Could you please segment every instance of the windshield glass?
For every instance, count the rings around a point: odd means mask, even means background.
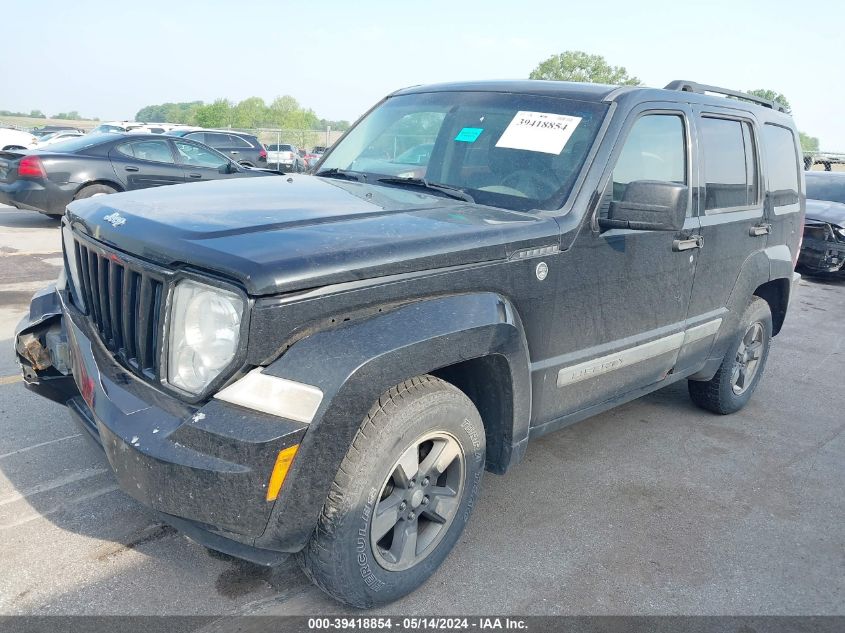
[[[334,169],[364,174],[368,183],[376,183],[379,178],[414,178],[458,188],[470,194],[476,202],[515,210],[558,209],[567,198],[600,126],[607,108],[606,104],[532,95],[485,92],[441,92],[404,95],[390,98],[364,118],[325,158],[319,172]]]

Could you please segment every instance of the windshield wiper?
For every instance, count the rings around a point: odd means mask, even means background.
[[[475,203],[474,198],[468,193],[461,188],[439,183],[433,183],[423,178],[418,178],[410,177],[406,178],[398,177],[377,178],[376,182],[389,184],[408,185],[427,189],[440,192],[454,199],[462,200],[471,203]]]
[[[366,175],[361,173],[337,168],[327,168],[329,169],[324,169],[316,173],[315,176],[330,177],[361,182],[366,180]]]

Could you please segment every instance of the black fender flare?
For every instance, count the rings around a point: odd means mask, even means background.
[[[377,398],[391,387],[407,379],[467,360],[495,355],[505,358],[511,379],[512,416],[506,433],[509,437],[509,459],[517,462],[527,443],[530,418],[531,396],[528,349],[521,321],[513,305],[505,298],[491,291],[435,297],[413,302],[364,320],[348,322],[334,328],[317,332],[297,342],[278,359],[266,368],[263,373],[315,386],[323,391],[323,399],[304,437],[263,536],[256,540],[257,546],[294,552],[304,546],[315,526],[334,477],[361,423]]]

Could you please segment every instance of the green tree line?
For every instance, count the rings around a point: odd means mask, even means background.
[[[67,120],[91,120],[98,121],[98,118],[88,119],[80,115],[78,111],[62,112],[49,117],[40,110],[32,110],[28,113],[24,112],[18,112],[6,110],[0,110],[0,116],[6,116],[23,117],[44,119],[49,118]]]
[[[293,96],[280,96],[268,104],[261,97],[250,97],[237,103],[222,97],[208,104],[200,101],[169,103],[147,106],[138,111],[135,117],[137,121],[175,123],[211,128],[240,128],[244,129],[267,128],[276,128],[296,130],[323,130],[328,126],[341,131],[346,130],[350,125],[348,121],[333,121],[319,118],[311,109],[304,108]]]
[[[625,67],[610,65],[602,55],[593,55],[580,51],[564,51],[539,63],[529,75],[530,79],[597,83],[613,85],[642,85],[639,78],[629,75]],[[791,107],[787,98],[780,92],[770,89],[754,89],[746,91],[752,95],[779,102],[787,112],[791,113]],[[805,151],[819,151],[819,139],[799,131],[801,148]]]

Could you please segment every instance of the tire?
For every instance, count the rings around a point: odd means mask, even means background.
[[[772,316],[768,303],[755,295],[742,316],[738,334],[726,353],[718,370],[710,381],[688,381],[689,394],[693,402],[701,408],[723,415],[733,413],[741,409],[747,404],[756,388],[764,371],[770,347],[772,335]]]
[[[94,185],[89,185],[82,188],[76,193],[73,199],[78,200],[92,197],[100,195],[106,195],[116,193],[118,190],[110,186],[101,184],[92,184]]]
[[[458,540],[475,505],[484,468],[486,444],[483,424],[475,407],[462,391],[441,380],[427,375],[408,380],[388,390],[375,403],[361,425],[336,475],[317,525],[305,549],[296,556],[306,575],[321,589],[339,601],[362,609],[392,602],[416,589],[434,573]],[[424,475],[426,464],[449,463],[436,479],[436,469]],[[448,455],[446,461],[433,455]],[[450,488],[454,495],[441,494]],[[413,542],[416,548],[401,546]],[[379,517],[395,517],[377,522]]]
[[[805,171],[810,171],[814,163],[813,159],[810,157],[805,157],[804,160],[804,165]]]
[[[824,165],[824,170],[828,172],[830,172],[832,169],[832,165],[830,162],[826,162],[822,165]]]

